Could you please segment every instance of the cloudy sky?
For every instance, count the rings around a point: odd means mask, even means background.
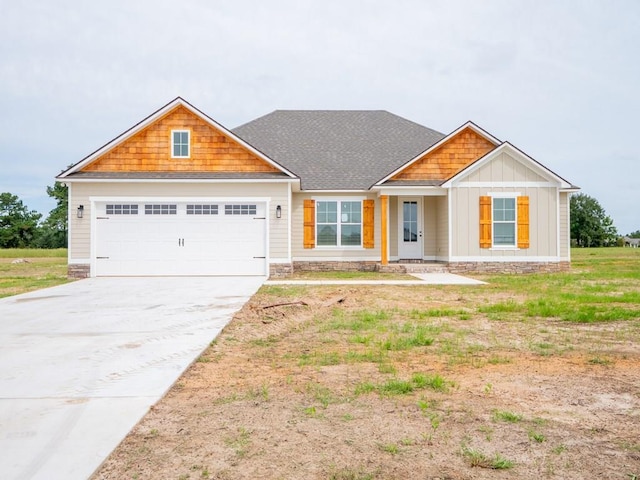
[[[458,0],[272,0],[90,1],[40,0],[0,1],[0,191],[18,195],[28,207],[46,214],[54,205],[45,193],[54,176],[179,95],[230,129],[276,109],[384,109],[447,134],[470,119],[500,139],[507,140],[599,200],[622,234],[640,229],[640,132],[635,122],[640,112],[640,3],[636,0]]]

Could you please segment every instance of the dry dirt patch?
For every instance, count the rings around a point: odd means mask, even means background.
[[[264,288],[236,316],[216,341],[118,447],[93,478],[100,479],[149,478],[178,479],[344,479],[605,478],[630,479],[640,475],[640,361],[638,321],[586,325],[539,319],[493,320],[477,312],[478,305],[505,300],[499,293],[473,287],[370,287],[328,287]]]

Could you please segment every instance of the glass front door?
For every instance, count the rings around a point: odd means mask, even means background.
[[[422,202],[421,198],[400,198],[399,203],[399,259],[423,259],[422,248]]]

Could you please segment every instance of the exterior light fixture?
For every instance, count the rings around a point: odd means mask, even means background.
[[[83,218],[84,206],[85,205],[79,205],[77,209],[77,218]]]
[[[277,205],[276,208],[276,218],[281,218],[282,214],[282,210],[281,205]]]

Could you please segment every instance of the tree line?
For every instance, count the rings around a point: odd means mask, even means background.
[[[47,194],[56,201],[56,206],[43,221],[42,214],[28,208],[17,196],[7,192],[0,194],[0,248],[67,248],[68,214],[68,187],[58,181],[52,186],[47,186]],[[570,203],[570,228],[573,245],[581,247],[596,247],[621,245],[621,239],[611,219],[596,199],[580,192],[571,196]],[[640,238],[640,229],[627,235],[632,238]]]
[[[0,248],[43,248],[47,249],[67,247],[67,239],[68,187],[58,181],[52,186],[47,186],[47,194],[56,200],[56,207],[50,211],[49,215],[43,219],[43,215],[34,210],[30,210],[17,196],[8,192],[0,193]]]

